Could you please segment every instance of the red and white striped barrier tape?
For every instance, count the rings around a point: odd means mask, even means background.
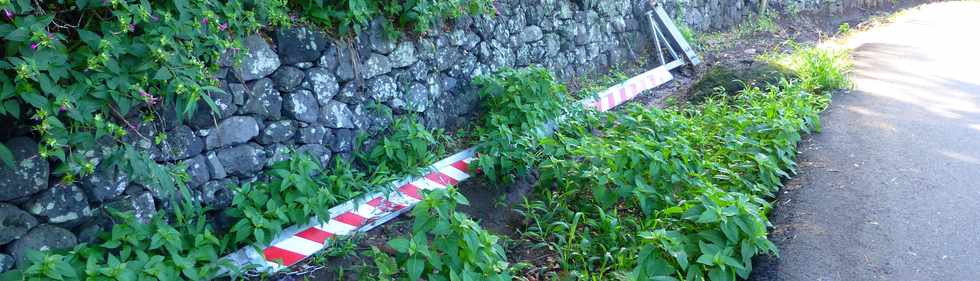
[[[583,103],[587,106],[592,107],[601,112],[609,110],[623,103],[632,99],[645,90],[651,89],[663,84],[673,79],[673,76],[666,67],[662,66],[653,69],[631,78],[604,91],[598,94],[596,98],[584,100]]]
[[[253,265],[255,270],[273,272],[291,266],[328,247],[333,238],[349,235],[355,232],[366,232],[388,221],[409,210],[424,198],[421,190],[443,189],[456,184],[471,177],[469,164],[476,159],[475,148],[469,148],[446,158],[432,165],[429,173],[422,177],[408,179],[391,184],[394,190],[369,194],[342,204],[329,210],[331,218],[324,223],[317,218],[312,218],[308,224],[291,227],[285,230],[268,246],[261,247],[261,252],[254,247],[246,247],[224,258],[242,266]],[[657,87],[673,79],[672,75],[666,66],[661,66],[624,81],[598,94],[595,98],[583,100],[582,104],[602,112],[609,110],[637,96],[643,91]]]
[[[471,177],[469,163],[475,160],[475,150],[471,148],[455,154],[432,165],[429,173],[422,177],[398,182],[392,184],[393,190],[369,194],[350,201],[329,210],[331,218],[324,223],[317,218],[312,218],[308,224],[288,228],[278,237],[260,251],[253,247],[246,247],[224,258],[240,265],[253,265],[255,270],[273,272],[292,265],[328,247],[332,237],[351,235],[356,231],[365,232],[396,217],[405,212],[423,199],[421,190],[443,189],[456,184]]]

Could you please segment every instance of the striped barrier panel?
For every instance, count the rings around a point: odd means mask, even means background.
[[[251,266],[257,271],[272,272],[291,266],[328,247],[332,238],[349,235],[355,232],[366,232],[390,220],[407,211],[422,199],[423,190],[443,189],[456,184],[471,177],[469,163],[476,159],[475,149],[470,148],[448,157],[432,165],[426,175],[421,177],[395,182],[384,191],[367,194],[330,209],[330,219],[323,222],[318,218],[311,218],[308,224],[294,226],[286,229],[267,246],[260,249],[246,247],[225,257],[236,265]]]
[[[294,226],[286,229],[268,245],[260,248],[246,247],[224,258],[243,267],[251,266],[255,270],[266,272],[274,272],[293,265],[328,247],[335,238],[352,234],[356,232],[366,232],[406,212],[423,199],[422,190],[444,189],[472,177],[469,164],[476,159],[475,148],[469,148],[446,158],[432,165],[425,176],[407,179],[394,183],[384,191],[365,195],[330,209],[330,219],[323,222],[317,218],[311,218],[308,224]],[[667,65],[650,70],[611,87],[592,98],[580,101],[582,105],[604,112],[636,97],[642,92],[659,86],[673,79]]]
[[[673,76],[666,67],[662,66],[653,69],[631,78],[600,93],[593,99],[587,99],[582,102],[587,106],[592,107],[601,112],[609,110],[639,95],[643,91],[654,88],[667,82],[673,79]]]

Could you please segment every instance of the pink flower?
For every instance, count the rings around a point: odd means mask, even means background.
[[[60,108],[60,112],[65,112],[66,110],[66,108],[63,104]]]
[[[143,97],[146,103],[151,106],[156,104],[159,100],[158,98],[153,96],[153,95],[146,92],[142,90],[140,90],[140,96]]]
[[[10,10],[6,9],[3,9],[4,15],[10,20],[14,19],[13,18],[13,14]]]
[[[205,18],[201,21],[202,25],[208,25],[209,21],[207,18]]]
[[[39,44],[38,43],[34,43],[31,45],[31,49],[34,50],[36,50],[39,46]]]
[[[131,24],[130,23],[129,28],[131,32],[135,32],[136,27],[135,24]]]
[[[223,31],[227,29],[228,25],[228,23],[221,23],[223,24],[219,25],[219,30]]]

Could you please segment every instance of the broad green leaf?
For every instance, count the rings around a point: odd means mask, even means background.
[[[419,280],[425,268],[423,259],[415,258],[409,258],[406,263],[406,269],[409,280]]]
[[[4,38],[5,39],[9,41],[16,42],[26,42],[29,38],[29,30],[25,27],[20,27],[16,29],[7,34]]]
[[[402,238],[396,238],[389,241],[388,245],[397,251],[401,253],[409,253],[409,244],[410,244],[409,240]]]
[[[15,160],[15,159],[12,153],[4,144],[0,143],[0,159],[7,168],[11,168],[12,169],[16,165]]]
[[[20,93],[20,97],[25,101],[33,106],[38,109],[47,109],[49,105],[49,101],[44,97],[36,93],[32,92],[24,92]]]
[[[169,80],[173,78],[173,76],[168,68],[164,67],[162,67],[158,69],[153,77],[154,80],[161,81],[165,81]]]

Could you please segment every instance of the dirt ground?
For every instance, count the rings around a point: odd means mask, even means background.
[[[853,10],[844,15],[812,14],[801,14],[794,17],[781,17],[776,20],[780,28],[776,32],[749,34],[740,33],[736,29],[726,32],[720,32],[701,37],[697,50],[704,63],[694,68],[687,67],[674,71],[675,79],[667,84],[645,93],[632,102],[638,102],[649,106],[660,107],[689,100],[692,87],[713,69],[722,67],[742,72],[764,65],[756,56],[769,52],[790,50],[792,42],[804,43],[813,42],[835,35],[843,23],[847,23],[852,29],[861,29],[879,22],[885,15],[902,8],[912,6],[922,1],[907,1],[896,5],[889,4],[876,10]],[[552,257],[554,253],[532,247],[521,239],[520,230],[524,228],[523,218],[515,211],[534,187],[534,177],[529,177],[512,186],[503,188],[490,186],[478,177],[461,183],[459,188],[472,204],[460,209],[480,222],[483,227],[503,237],[510,262],[526,262],[532,266],[523,272],[526,280],[539,280],[546,272],[559,270]],[[405,215],[367,233],[349,239],[334,250],[310,259],[286,272],[281,272],[264,280],[358,280],[358,272],[371,272],[372,259],[361,254],[375,247],[386,249],[385,243],[391,238],[408,233],[411,226],[410,215]],[[617,69],[631,76],[645,71],[656,58],[651,56],[646,62]],[[577,83],[569,82],[569,90],[578,90]],[[795,188],[791,185],[785,188]]]

